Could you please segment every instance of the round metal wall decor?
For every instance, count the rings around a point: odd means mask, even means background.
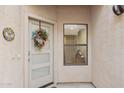
[[[14,40],[15,34],[12,28],[8,27],[6,27],[6,29],[5,27],[3,31],[3,35],[5,39],[5,40],[10,41]]]

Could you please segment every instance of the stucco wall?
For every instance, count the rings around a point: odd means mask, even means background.
[[[22,33],[22,22],[21,20],[22,10],[21,6],[0,6],[0,87],[23,87],[23,66],[22,49],[21,51],[22,43],[21,37]],[[3,29],[6,27],[11,27],[14,31],[15,35],[15,39],[14,40],[9,42],[5,40],[2,33],[3,33]]]
[[[51,6],[53,5],[49,6],[51,5],[27,5],[29,6],[25,6],[24,5],[25,13],[32,14],[39,16],[41,16],[47,19],[53,20],[56,21],[57,14],[56,13],[56,6]]]
[[[92,9],[92,37],[93,35],[92,42],[92,56],[93,66],[92,70],[93,76],[92,80],[96,87],[124,87],[124,61],[123,63],[124,57],[124,14],[123,14],[119,16],[114,15],[112,10],[112,6],[93,6]]]
[[[91,64],[91,60],[90,55],[91,51],[90,46],[90,21],[91,23],[90,16],[90,7],[86,6],[58,6],[57,9],[57,17],[58,33],[58,82],[90,82],[91,80],[91,68],[90,70]],[[89,34],[88,45],[89,43],[88,48],[88,52],[89,50],[88,55],[89,53],[88,60],[88,66],[63,66],[63,24],[66,23],[83,23],[88,24],[89,29],[88,30]]]

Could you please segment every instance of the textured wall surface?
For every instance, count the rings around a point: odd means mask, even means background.
[[[27,5],[29,6],[24,6],[25,12],[31,14],[44,17],[45,18],[56,21],[57,14],[56,13],[56,6],[51,6],[53,5],[49,6],[51,5]]]
[[[92,67],[93,80],[92,80],[96,87],[124,87],[124,50],[124,14],[123,14],[119,16],[114,15],[112,11],[112,6],[93,6],[92,9],[92,28],[93,26],[92,33],[92,53],[93,69]]]
[[[23,62],[22,53],[23,51],[21,50],[22,44],[21,38],[22,32],[22,20],[21,22],[22,8],[19,6],[0,6],[0,87],[23,87]],[[4,39],[3,36],[2,32],[5,27],[11,27],[14,31],[15,35],[15,39],[13,41],[9,42]]]

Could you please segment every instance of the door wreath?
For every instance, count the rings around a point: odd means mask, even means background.
[[[39,28],[39,29],[33,32],[32,33],[32,38],[34,42],[34,46],[39,49],[40,49],[45,46],[45,42],[47,41],[48,37],[48,32],[47,34],[46,30]]]

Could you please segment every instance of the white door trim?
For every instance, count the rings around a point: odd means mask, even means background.
[[[23,30],[24,40],[23,38],[24,42],[24,87],[27,87],[28,89],[29,85],[29,81],[28,78],[29,80],[28,72],[29,74],[28,65],[29,61],[28,63],[28,58],[29,44],[27,43],[29,43],[28,39],[29,39],[28,35],[29,37],[28,33],[29,35],[28,30],[28,23],[29,17],[43,21],[53,24],[54,24],[54,29],[53,40],[54,38],[53,43],[54,43],[53,46],[53,53],[54,51],[53,56],[53,61],[54,65],[53,70],[54,68],[53,73],[53,81],[56,86],[57,80],[57,75],[58,77],[57,73],[58,69],[57,71],[57,48],[58,50],[57,44],[58,40],[57,39],[57,25],[56,21],[46,18],[42,17],[43,16],[38,16],[33,14],[25,13],[24,18],[24,32]]]

